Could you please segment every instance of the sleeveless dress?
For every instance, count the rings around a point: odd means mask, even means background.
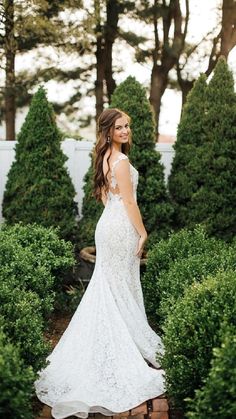
[[[35,385],[37,396],[43,402],[52,407],[52,417],[59,419],[73,415],[77,417],[87,418],[89,413],[99,412],[104,415],[110,416],[129,410],[147,400],[157,397],[165,392],[164,375],[156,359],[156,353],[162,354],[164,350],[161,338],[150,328],[146,317],[140,280],[140,259],[136,254],[139,235],[129,219],[120,195],[116,195],[109,191],[103,212],[97,224],[95,233],[96,255],[96,263],[92,277],[80,302],[67,328],[57,345],[47,359],[49,363],[47,367],[41,371]],[[138,172],[129,162],[131,178],[135,200],[138,181]],[[120,153],[118,158],[113,164],[111,172],[111,187],[116,187],[115,169],[121,159],[127,159],[126,155]],[[152,364],[155,368],[148,365],[146,361]]]

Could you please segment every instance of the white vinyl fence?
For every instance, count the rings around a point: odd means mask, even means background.
[[[89,154],[93,147],[93,143],[89,141],[79,141],[72,139],[67,139],[62,142],[62,150],[68,158],[66,164],[76,191],[75,201],[78,202],[78,207],[80,218],[82,214],[81,209],[82,209],[83,191],[83,178],[89,167],[90,163],[90,158]],[[7,175],[15,156],[15,152],[14,148],[16,142],[10,141],[0,141],[0,222],[3,221],[2,212],[2,199],[7,179]],[[161,153],[161,160],[165,169],[165,178],[166,182],[170,172],[174,151],[171,144],[157,143],[156,148]]]

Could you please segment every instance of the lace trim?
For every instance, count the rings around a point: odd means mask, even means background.
[[[119,156],[113,163],[111,173],[111,181],[110,183],[113,188],[115,188],[117,186],[117,182],[115,176],[114,170],[116,166],[121,160],[125,160],[129,158],[125,155],[119,155]],[[120,194],[115,194],[118,195]],[[115,195],[114,193],[113,195]]]

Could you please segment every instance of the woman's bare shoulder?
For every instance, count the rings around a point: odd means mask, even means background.
[[[107,160],[109,156],[109,154],[110,156],[109,161],[110,166],[112,166],[114,162],[118,160],[122,157],[127,158],[128,160],[128,158],[125,154],[121,152],[115,151],[116,152],[112,152],[111,155],[110,154],[109,152],[106,152],[104,156],[104,162],[107,162]]]

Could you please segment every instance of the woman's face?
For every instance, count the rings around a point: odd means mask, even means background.
[[[129,123],[126,117],[124,115],[116,120],[114,126],[114,130],[112,138],[112,142],[114,143],[114,142],[119,144],[126,143],[129,141],[130,128]]]

